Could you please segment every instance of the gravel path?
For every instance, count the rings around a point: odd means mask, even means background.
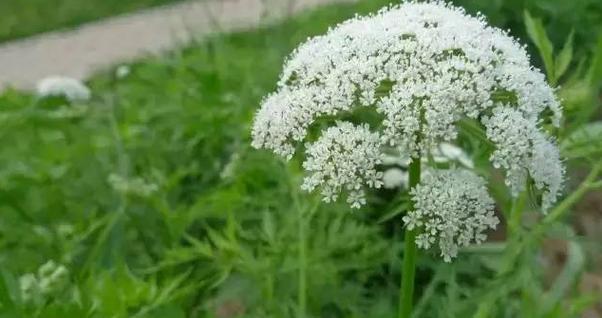
[[[308,8],[328,3],[350,1],[354,0],[197,0],[164,7],[151,9],[128,15],[115,17],[87,24],[72,30],[57,32],[51,32],[28,38],[0,44],[0,89],[10,86],[22,89],[32,88],[39,79],[51,75],[62,75],[80,79],[85,79],[98,69],[148,54],[156,54],[192,39],[217,31],[229,31],[254,27],[266,21],[274,21]]]

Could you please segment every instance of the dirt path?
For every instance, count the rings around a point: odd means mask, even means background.
[[[0,45],[0,89],[10,86],[23,89],[32,88],[39,79],[51,75],[61,75],[84,79],[98,69],[147,54],[155,54],[195,38],[217,31],[228,31],[253,27],[268,21],[274,21],[308,8],[328,3],[350,1],[354,0],[196,0],[175,5],[147,10],[128,15],[115,17],[87,24],[75,29],[59,32],[52,32]]]

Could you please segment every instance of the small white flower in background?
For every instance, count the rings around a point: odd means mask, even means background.
[[[65,286],[68,280],[68,271],[66,267],[62,265],[58,265],[51,260],[40,267],[38,271],[38,277],[39,289],[42,294],[47,295],[51,294],[55,292]]]
[[[41,277],[49,277],[57,268],[57,264],[52,260],[50,260],[48,261],[39,267],[38,272],[38,276]]]
[[[57,234],[61,237],[63,238],[67,238],[72,237],[75,233],[75,228],[72,224],[68,224],[62,223],[64,224],[59,224],[56,229]]]
[[[47,297],[64,289],[69,284],[69,272],[66,267],[60,264],[56,264],[54,261],[50,260],[38,268],[37,275],[33,273],[28,273],[19,277],[19,285],[22,299],[26,302],[32,301],[41,297]]]
[[[381,159],[383,165],[388,166],[399,166],[407,168],[411,162],[410,158],[407,156],[388,154],[390,153],[386,154],[383,154],[382,158]]]
[[[91,93],[88,87],[84,85],[80,80],[62,76],[52,76],[43,79],[37,83],[37,93],[39,97],[63,96],[68,100],[72,102],[79,101],[85,101],[90,99]]]
[[[500,220],[494,215],[494,201],[488,194],[485,180],[468,170],[459,169],[441,170],[430,169],[428,174],[424,175],[421,183],[411,190],[412,198],[416,210],[410,211],[402,218],[409,230],[419,229],[419,233],[416,238],[416,243],[419,248],[427,249],[437,244],[444,259],[447,263],[457,255],[458,247],[467,246],[473,242],[478,243],[485,241],[486,236],[483,232],[488,229],[495,229]]]
[[[21,293],[21,299],[26,302],[30,302],[37,296],[39,285],[37,280],[34,274],[30,273],[20,276],[19,278],[19,285]]]
[[[221,97],[221,101],[225,102],[226,103],[234,103],[237,99],[237,94],[233,92],[225,92]]]
[[[220,173],[220,178],[223,179],[230,179],[234,177],[237,166],[240,160],[240,156],[239,153],[235,153],[230,156],[230,157],[228,161],[224,166],[221,172]]]
[[[388,166],[395,166],[386,170],[383,175],[384,188],[391,189],[398,187],[406,188],[409,184],[407,169],[410,163],[410,159],[406,156],[394,156],[390,154],[382,156],[382,164]],[[456,162],[467,168],[473,168],[474,166],[472,159],[460,148],[450,143],[443,142],[432,149],[431,152],[436,163],[443,163]],[[428,165],[428,158],[423,157],[421,162],[425,165]],[[402,167],[404,170],[396,167]],[[424,172],[428,174],[428,170]]]
[[[115,191],[127,195],[132,195],[140,197],[148,197],[158,191],[158,187],[156,184],[147,182],[143,179],[139,177],[128,179],[116,174],[111,174],[108,178],[108,182]]]
[[[120,65],[115,71],[115,76],[119,79],[125,78],[126,76],[130,74],[130,68],[129,66],[124,64],[125,65]]]
[[[442,163],[446,163],[450,161],[458,162],[465,167],[469,168],[473,168],[474,166],[472,159],[460,148],[452,144],[445,142],[438,144],[438,146],[432,150],[435,162]]]
[[[64,105],[56,109],[52,110],[47,113],[48,117],[54,119],[63,119],[78,118],[84,116],[88,110],[88,106],[84,105]]]
[[[390,168],[384,172],[383,176],[383,180],[384,188],[388,189],[392,189],[400,187],[405,188],[408,184],[408,179],[409,177],[407,172],[402,170],[398,168]]]

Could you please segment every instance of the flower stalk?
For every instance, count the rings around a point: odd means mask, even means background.
[[[402,268],[401,283],[398,318],[410,318],[413,306],[413,297],[417,255],[416,236],[416,229],[406,229],[404,237],[404,252]],[[421,168],[421,162],[420,158],[414,158],[410,164],[409,169],[409,184],[411,190],[420,182]],[[411,199],[409,202],[409,209],[410,211],[414,209],[414,203]]]
[[[298,209],[299,213],[298,232],[298,259],[299,263],[298,290],[298,300],[299,318],[306,318],[307,296],[307,288],[306,284],[307,280],[306,273],[307,266],[306,245],[306,223],[307,221],[303,209]]]

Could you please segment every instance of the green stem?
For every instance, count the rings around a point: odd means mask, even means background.
[[[549,225],[554,223],[564,216],[588,191],[595,187],[595,181],[600,173],[602,172],[602,165],[598,165],[594,166],[583,182],[579,185],[577,189],[568,196],[552,210],[534,230],[535,235],[541,235]]]
[[[517,233],[520,227],[525,206],[527,198],[527,190],[523,190],[519,195],[517,199],[513,202],[509,217],[508,227],[509,231],[509,237]]]
[[[306,302],[307,304],[306,293],[307,288],[306,285],[306,270],[307,266],[306,247],[305,219],[303,211],[304,210],[299,208],[298,237],[298,259],[299,263],[298,290],[298,300],[299,318],[306,318]]]
[[[272,273],[271,272],[267,274],[266,278],[265,295],[268,305],[269,310],[272,311],[274,307],[273,298],[274,300],[274,278]]]
[[[411,317],[413,304],[414,283],[416,266],[417,252],[417,247],[415,242],[416,234],[416,230],[408,230],[406,229],[404,237],[404,255],[402,267],[401,286],[399,302],[399,309],[398,318],[407,318]],[[420,182],[421,168],[421,161],[419,157],[413,159],[409,167],[409,181],[410,189],[412,189]],[[410,199],[409,206],[409,211],[414,210],[414,203]]]
[[[318,197],[313,205],[309,205],[303,208],[299,205],[299,201],[297,194],[293,194],[293,200],[298,212],[298,264],[299,268],[298,285],[298,306],[299,318],[307,318],[307,269],[308,265],[307,250],[307,238],[306,233],[308,224],[319,207],[321,202]]]
[[[507,276],[515,267],[517,260],[521,256],[526,245],[531,244],[541,238],[549,227],[565,215],[588,191],[592,189],[592,185],[595,185],[595,180],[602,171],[602,165],[595,165],[588,175],[575,191],[574,191],[562,201],[548,214],[544,218],[539,224],[530,231],[530,233],[520,240],[516,239],[510,243],[507,249],[507,253],[504,257],[503,264],[497,275],[496,282],[503,280],[508,280]],[[479,304],[478,310],[473,318],[482,318],[489,317],[495,300],[493,294]],[[501,294],[498,292],[497,297]]]

